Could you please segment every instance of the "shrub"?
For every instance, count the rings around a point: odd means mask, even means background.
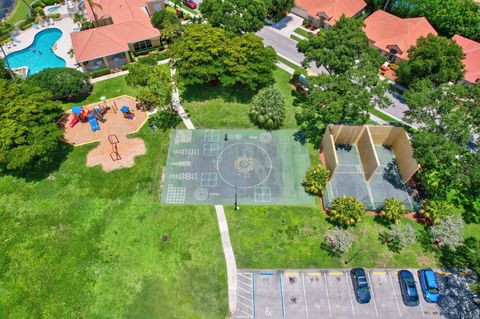
[[[328,212],[328,219],[332,222],[338,224],[339,226],[346,227],[354,225],[359,222],[364,214],[364,207],[363,203],[352,197],[343,195],[343,196],[336,198],[332,203],[332,207]]]
[[[32,22],[27,20],[24,21],[19,24],[19,27],[22,31],[27,29],[31,27],[32,26]]]
[[[250,110],[249,115],[252,122],[261,128],[269,130],[278,129],[282,127],[285,117],[285,103],[284,98],[280,91],[272,85],[262,89],[254,96],[250,105]]]
[[[58,19],[61,17],[60,13],[51,13],[53,14],[49,14],[46,16],[47,18]]]
[[[151,116],[149,120],[149,124],[152,129],[162,129],[162,131],[166,131],[170,129],[175,127],[182,122],[182,121],[178,113],[173,112],[169,110],[162,110]]]
[[[335,255],[342,254],[346,252],[350,249],[352,245],[354,240],[354,236],[348,231],[337,227],[325,234],[324,239],[324,246],[330,253]]]
[[[419,212],[423,214],[430,224],[435,225],[442,219],[444,219],[446,216],[456,214],[454,206],[450,203],[446,201],[442,200],[429,200],[424,203],[424,209],[421,209]]]
[[[47,68],[38,73],[31,76],[26,79],[26,82],[30,84],[41,88],[51,93],[53,99],[67,101],[72,100],[76,100],[89,94],[91,90],[91,86],[87,75],[77,70],[70,68]]]
[[[321,196],[326,187],[330,173],[330,171],[321,164],[310,167],[306,173],[303,183],[306,192],[316,195]]]
[[[100,70],[93,71],[89,73],[90,77],[94,78],[106,75],[111,74],[111,70],[107,68],[102,68],[104,69],[98,69]]]
[[[401,201],[393,198],[389,198],[391,199],[386,199],[384,205],[383,209],[380,212],[378,216],[386,221],[396,223],[398,223],[407,211]]]
[[[402,224],[396,224],[390,226],[387,231],[382,232],[379,236],[382,243],[386,244],[389,250],[396,252],[400,252],[400,250],[407,247],[412,244],[416,242],[416,237],[414,228],[409,224],[400,225]]]
[[[435,244],[441,247],[448,247],[450,250],[455,251],[457,247],[463,244],[464,240],[464,233],[463,235],[464,227],[462,216],[458,215],[451,215],[447,216],[443,219],[439,220],[437,224],[431,227],[432,238]]]

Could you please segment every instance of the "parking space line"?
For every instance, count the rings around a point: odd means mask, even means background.
[[[239,289],[246,293],[247,294],[251,295],[253,294],[249,291],[245,289],[238,286],[238,290]]]
[[[336,276],[344,274],[341,272],[329,272],[329,275]]]
[[[376,304],[375,297],[373,290],[373,284],[372,282],[368,271],[366,271],[366,274],[368,278],[368,280],[370,284],[370,290],[372,297],[373,302],[376,315],[377,319],[379,316]]]
[[[306,273],[308,276],[312,276],[313,277],[321,275],[321,273],[319,272],[308,272]]]
[[[328,305],[330,316],[331,317],[332,317],[332,313],[330,301],[329,296],[328,285],[326,275],[326,273],[323,273],[324,277],[326,290]]]
[[[355,316],[355,312],[352,298],[351,293],[350,285],[349,280],[349,276],[347,275],[347,271],[344,272],[347,282],[348,292],[351,304],[352,311],[354,318]],[[352,286],[353,288],[353,283]]]
[[[302,273],[303,290],[304,293],[305,307],[307,319],[309,317],[308,310],[308,306],[307,304],[308,302],[306,294],[305,282],[304,273]]]
[[[285,310],[284,301],[283,284],[283,275],[284,274],[280,273],[280,287],[281,297],[282,313],[282,317],[285,318]]]
[[[384,275],[387,273],[384,271],[373,271],[372,274],[379,275]]]
[[[394,292],[395,300],[396,300],[397,308],[399,312],[400,318],[402,315],[398,301],[394,285],[392,277],[390,272],[388,273],[390,280],[391,284],[393,292]]]

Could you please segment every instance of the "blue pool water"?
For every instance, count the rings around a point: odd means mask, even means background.
[[[28,67],[28,75],[33,75],[47,68],[57,68],[66,66],[66,62],[55,54],[52,48],[57,41],[62,35],[62,31],[55,28],[44,30],[36,34],[33,43],[28,47],[19,51],[7,55],[6,59],[9,64],[10,68]]]
[[[53,6],[55,7],[51,7],[47,9],[48,13],[51,14],[57,13],[58,9],[59,11],[60,6]]]

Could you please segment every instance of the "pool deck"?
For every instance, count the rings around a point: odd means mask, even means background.
[[[4,49],[7,55],[14,52],[24,49],[32,44],[37,33],[48,28],[59,28],[63,33],[59,40],[57,42],[54,50],[55,54],[65,60],[66,64],[66,67],[81,69],[76,67],[76,62],[73,56],[71,58],[68,52],[72,47],[72,43],[70,35],[73,32],[76,25],[71,17],[67,15],[62,15],[62,19],[58,21],[53,21],[53,25],[42,27],[38,26],[38,29],[32,27],[20,33],[16,38],[17,41],[14,46],[4,45]],[[0,56],[4,56],[0,52]]]

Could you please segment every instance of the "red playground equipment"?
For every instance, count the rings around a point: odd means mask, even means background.
[[[100,126],[98,124],[97,120],[103,123],[105,122],[104,116],[108,109],[105,107],[99,106],[95,107],[92,111],[87,110],[81,106],[73,106],[71,110],[73,115],[73,117],[69,124],[70,127],[74,127],[78,122],[94,124],[91,129],[94,131],[100,130]]]
[[[135,119],[135,116],[133,112],[128,106],[124,105],[125,106],[122,106],[120,110],[123,114],[125,118],[130,119]]]

